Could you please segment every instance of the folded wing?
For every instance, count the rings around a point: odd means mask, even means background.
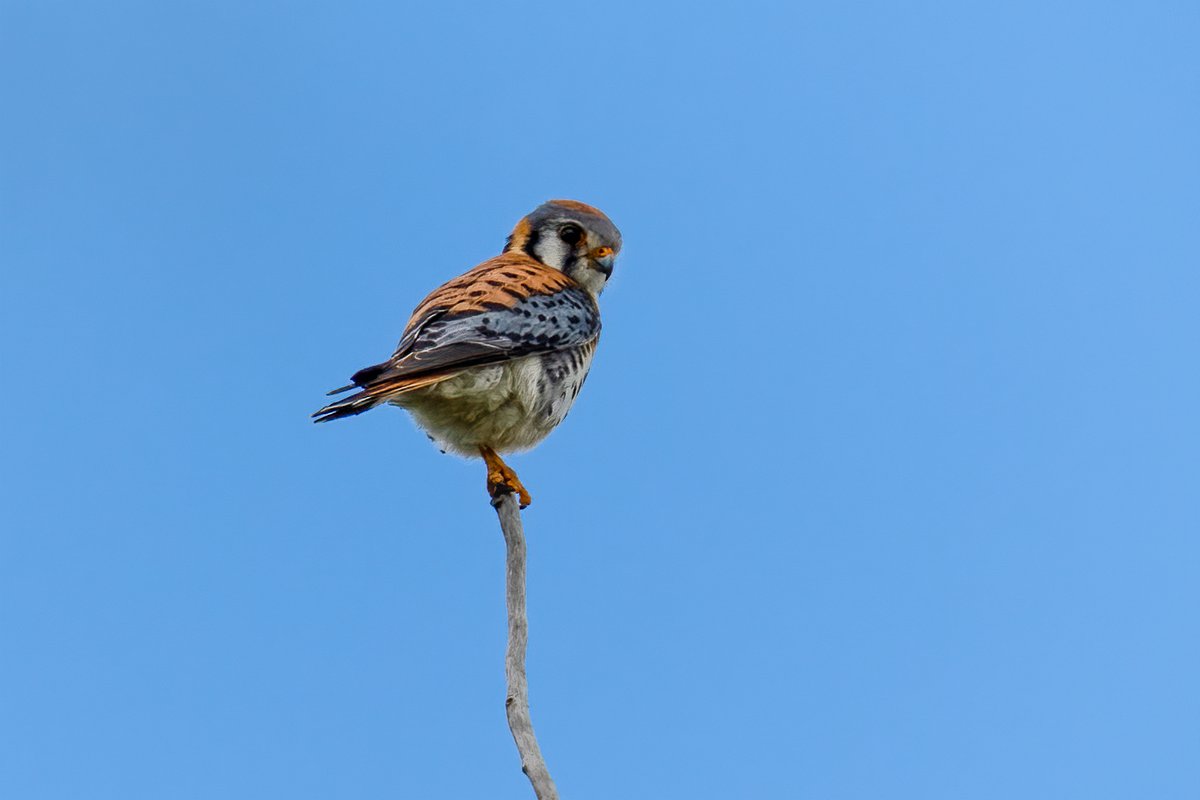
[[[417,307],[393,356],[383,363],[364,368],[351,377],[352,384],[334,392],[358,389],[356,393],[313,414],[318,422],[354,415],[406,392],[435,384],[473,367],[499,363],[531,355],[576,347],[594,339],[600,332],[600,316],[595,301],[582,287],[560,272],[519,253],[507,253],[490,260],[438,288]]]

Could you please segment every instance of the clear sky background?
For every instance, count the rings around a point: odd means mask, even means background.
[[[512,460],[536,498],[528,513],[532,708],[545,753],[565,798],[1155,798],[1200,798],[1200,8],[1193,2],[644,4],[1,2],[0,38],[0,796],[16,799],[531,798],[503,717],[503,546],[479,464],[440,455],[395,408],[317,428],[307,417],[352,372],[389,354],[413,305],[431,288],[498,251],[515,220],[549,197],[579,198],[609,212],[626,245],[603,303],[605,331],[593,372],[569,420],[536,451]]]

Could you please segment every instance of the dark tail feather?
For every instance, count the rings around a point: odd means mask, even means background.
[[[454,375],[458,370],[443,371],[429,370],[419,371],[411,369],[411,365],[397,364],[390,361],[359,370],[352,377],[353,384],[333,390],[329,396],[358,388],[358,392],[322,408],[312,415],[317,423],[360,414],[398,395],[438,383]]]
[[[356,389],[364,390],[334,403],[329,404],[311,415],[317,423],[360,414],[370,409],[383,400],[378,393],[367,390],[367,385],[386,370],[391,365],[390,361],[361,369],[351,377],[352,383],[327,392],[328,397]]]
[[[361,391],[351,396],[326,406],[316,412],[312,416],[315,422],[324,422],[356,415],[369,410],[385,400],[377,394],[373,394],[367,391]]]

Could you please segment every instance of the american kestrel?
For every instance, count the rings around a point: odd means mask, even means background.
[[[598,298],[612,272],[614,259],[621,246],[621,234],[608,217],[596,208],[573,200],[550,200],[517,222],[502,253],[437,288],[416,307],[390,360],[355,372],[351,384],[328,393],[357,392],[314,413],[317,423],[359,414],[385,402],[405,408],[441,450],[485,459],[488,490],[493,497],[516,491],[523,508],[531,502],[530,495],[499,454],[529,449],[541,441],[566,417],[589,371],[601,328]]]

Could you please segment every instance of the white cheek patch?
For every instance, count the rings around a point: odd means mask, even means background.
[[[544,264],[561,270],[565,264],[570,253],[566,244],[555,233],[548,233],[540,237],[534,248],[536,255]]]

